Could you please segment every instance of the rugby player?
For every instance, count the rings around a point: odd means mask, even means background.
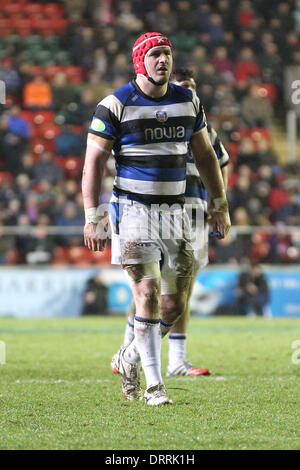
[[[203,229],[203,235],[198,237],[198,241],[202,241],[202,246],[196,245],[194,248],[195,261],[194,266],[194,272],[189,290],[187,306],[184,312],[177,320],[170,331],[168,340],[169,346],[167,376],[189,376],[210,375],[209,369],[205,368],[196,368],[191,363],[186,361],[186,347],[187,329],[190,310],[189,303],[195,280],[200,269],[205,267],[208,262],[208,223],[203,225],[199,224],[199,229]],[[207,205],[207,192],[204,187],[194,161],[191,151],[189,149],[187,165],[185,199],[185,204],[200,208],[200,216],[204,214],[204,221],[209,220],[210,217]],[[215,151],[220,165],[225,189],[227,189],[227,184],[228,178],[227,167],[229,160],[229,156],[221,141],[219,139],[215,130],[207,122],[207,128],[212,145]],[[176,69],[172,76],[172,82],[180,86],[183,86],[196,92],[196,85],[192,70],[184,69]],[[133,304],[131,310],[126,327],[124,337],[123,346],[128,346],[132,341],[134,337],[134,317],[135,309]],[[117,362],[118,352],[113,357],[111,363],[111,368],[114,373],[119,373]],[[196,214],[194,210],[187,213],[191,216],[191,223],[194,229],[198,229],[195,220]]]
[[[97,211],[104,169],[107,160],[113,149],[116,162],[116,174],[110,208],[110,220],[113,228],[112,239],[112,263],[121,264],[129,280],[136,309],[134,321],[134,339],[128,347],[119,349],[118,368],[122,376],[123,397],[131,401],[143,398],[140,383],[140,362],[144,372],[146,381],[145,403],[154,406],[170,403],[161,373],[161,338],[166,335],[186,306],[188,290],[193,274],[194,260],[189,219],[183,206],[184,202],[187,150],[190,143],[197,168],[212,200],[211,221],[214,233],[219,233],[218,238],[224,238],[231,227],[223,179],[216,155],[209,139],[204,111],[198,97],[188,89],[169,83],[173,63],[171,42],[161,33],[152,32],[141,35],[134,44],[132,54],[136,78],[107,97],[98,104],[89,130],[82,184],[86,222],[84,228],[84,243],[90,249],[96,251],[105,249],[106,238],[99,228],[99,216]]]

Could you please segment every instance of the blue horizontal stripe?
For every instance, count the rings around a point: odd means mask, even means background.
[[[118,164],[116,167],[117,176],[121,177],[135,180],[152,181],[162,181],[166,182],[177,181],[181,181],[185,180],[186,172],[186,168],[142,168],[138,167],[126,166]]]
[[[213,146],[214,149],[218,159],[219,160],[224,157],[221,147],[218,145]],[[187,157],[187,163],[194,163],[195,165],[195,161],[191,150],[189,150]]]
[[[200,186],[189,186],[187,183],[186,188],[185,195],[186,197],[190,197],[199,198],[203,200],[207,200],[208,199],[208,195],[207,190],[206,190]]]
[[[169,334],[169,339],[174,340],[184,340],[186,339],[186,335],[183,334],[181,335],[178,334],[178,335]]]
[[[159,323],[159,319],[155,319],[143,318],[136,315],[135,314],[134,319],[140,322],[143,322],[153,324],[157,324]]]

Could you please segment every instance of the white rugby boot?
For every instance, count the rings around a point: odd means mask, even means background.
[[[172,402],[173,401],[168,398],[165,385],[161,383],[159,383],[152,386],[151,386],[145,391],[144,398],[147,405],[153,406],[157,406],[167,404],[171,404]]]
[[[140,364],[136,363],[132,364],[126,361],[124,357],[125,347],[121,347],[119,351],[114,355],[116,368],[122,376],[122,386],[123,398],[130,401],[138,400],[142,400],[142,391],[140,385]]]

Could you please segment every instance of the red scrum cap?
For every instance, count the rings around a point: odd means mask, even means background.
[[[143,74],[146,78],[150,78],[147,68],[146,57],[149,51],[155,47],[159,47],[163,46],[171,48],[173,47],[167,37],[160,33],[156,32],[149,32],[141,35],[135,42],[133,46],[132,53],[133,63],[136,74]]]

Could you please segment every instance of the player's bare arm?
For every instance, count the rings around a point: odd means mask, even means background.
[[[196,134],[194,134],[191,140],[191,146],[197,168],[201,176],[203,182],[215,206],[211,212],[211,222],[214,232],[220,232],[219,238],[224,238],[227,234],[231,224],[228,209],[228,205],[226,197],[225,187],[221,170],[214,150],[211,144],[208,133],[206,128],[204,128]]]
[[[84,229],[84,240],[85,246],[94,251],[103,251],[106,243],[106,239],[101,238],[101,232],[97,228],[99,218],[96,213],[98,207],[102,181],[106,163],[113,147],[113,140],[109,140],[92,134],[88,135],[84,169],[83,168],[82,186],[82,190],[86,221]]]
[[[221,170],[225,191],[227,191],[228,185],[228,167],[227,165],[223,167],[222,166]]]

